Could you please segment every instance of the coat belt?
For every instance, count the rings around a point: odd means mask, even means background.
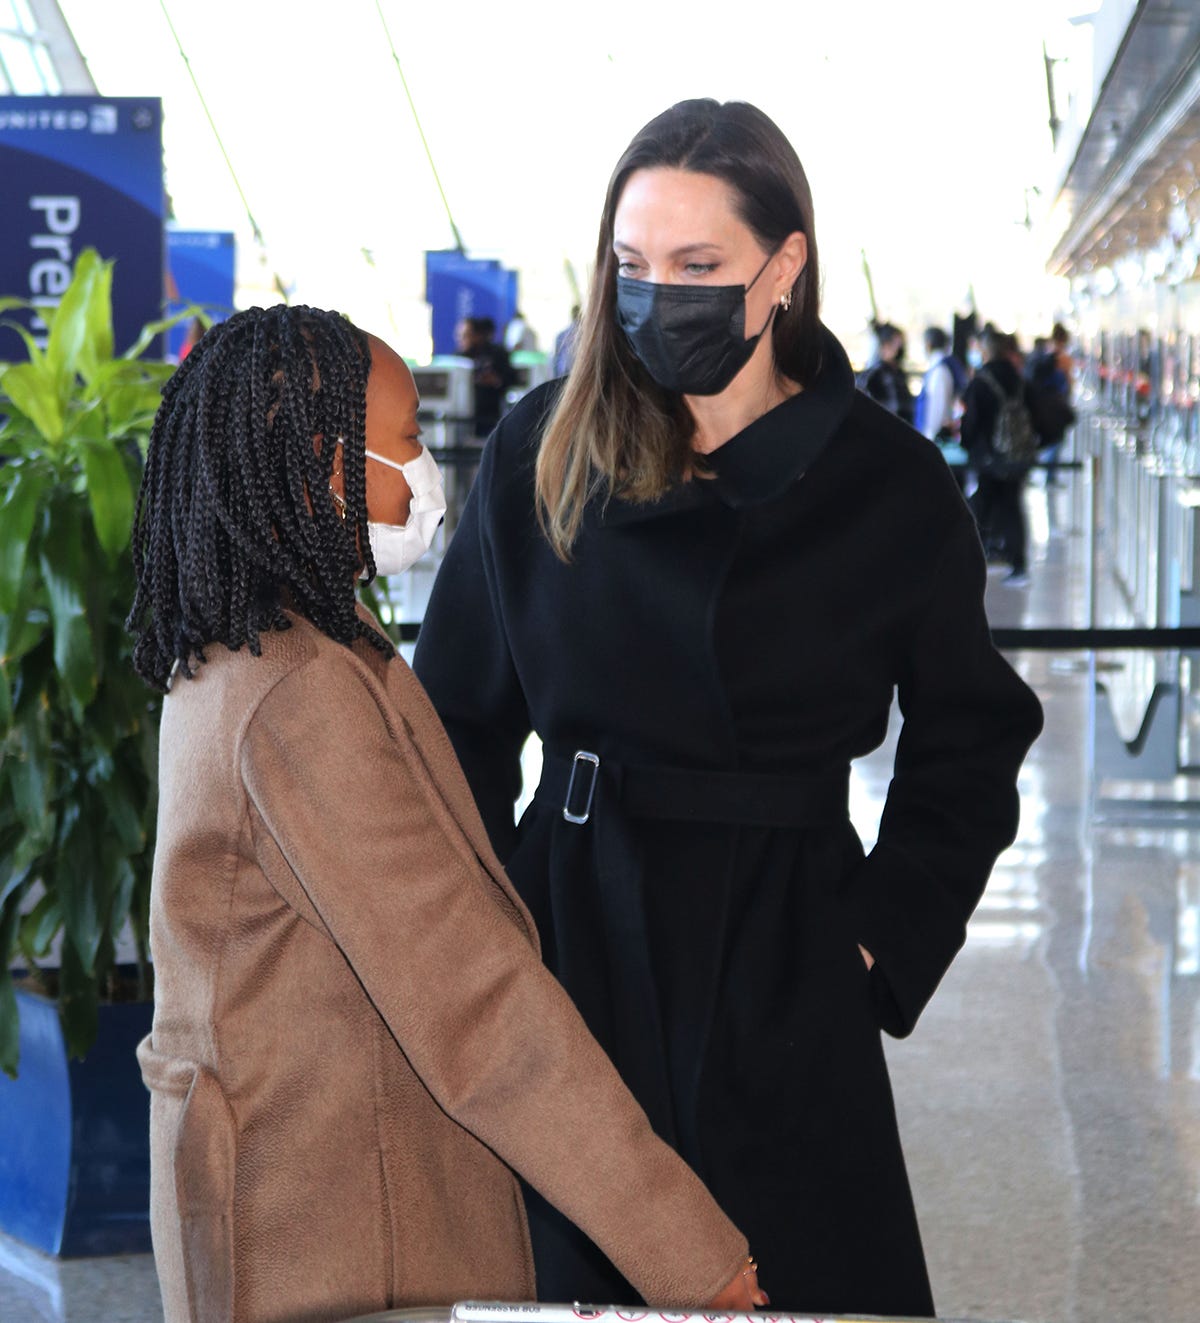
[[[636,818],[799,829],[846,821],[849,767],[816,772],[782,774],[626,764],[582,750],[571,756],[546,749],[536,799],[561,806],[567,822],[590,818],[597,781],[603,777],[611,803],[614,798],[626,815]]]
[[[592,880],[552,868],[550,881],[557,974],[647,1114],[656,1132],[695,1164],[701,1156],[694,1148],[695,1129],[683,1109],[695,1109],[695,1099],[673,1099],[669,1079],[659,999],[650,956],[643,896],[647,880],[636,820],[653,820],[803,829],[847,822],[849,767],[789,774],[713,770],[631,764],[583,750],[570,754],[544,747],[542,776],[534,799],[544,807],[561,811],[568,833],[578,830],[591,840]],[[597,977],[597,937],[604,939],[603,976]],[[578,888],[590,886],[595,889],[584,898]],[[590,919],[599,918],[600,934]]]

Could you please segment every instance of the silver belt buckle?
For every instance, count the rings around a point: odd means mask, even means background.
[[[600,760],[597,754],[582,750],[575,752],[562,810],[563,819],[575,825],[582,825],[588,822],[594,795]],[[576,776],[581,764],[587,765],[585,774],[591,775],[582,814],[571,813],[572,798],[576,782]]]

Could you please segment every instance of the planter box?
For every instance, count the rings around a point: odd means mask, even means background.
[[[55,1001],[27,991],[17,990],[20,1022],[20,1063],[16,1081],[0,1073],[0,1230],[49,1254],[70,1257],[149,1251],[149,1100],[135,1056],[136,1045],[151,1027],[152,1002],[100,1005],[98,1040],[83,1060],[68,1060]]]

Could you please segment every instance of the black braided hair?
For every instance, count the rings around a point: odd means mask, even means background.
[[[280,305],[239,312],[208,330],[167,383],[155,418],[134,519],[132,551],[138,585],[126,626],[136,637],[133,655],[135,669],[154,688],[165,691],[175,664],[190,679],[210,643],[260,654],[260,633],[288,628],[285,608],[302,615],[325,634],[346,646],[363,637],[390,659],[392,643],[358,617],[354,582],[362,558],[373,577],[365,498],[365,400],[371,353],[365,335],[340,314],[308,307]],[[329,494],[330,476],[341,452],[346,517]]]

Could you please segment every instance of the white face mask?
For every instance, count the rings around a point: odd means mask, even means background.
[[[412,493],[409,513],[405,524],[400,526],[376,522],[367,523],[370,543],[378,574],[386,577],[403,573],[419,560],[431,546],[437,530],[446,512],[446,502],[442,477],[436,461],[424,445],[416,458],[401,464],[367,450],[365,455],[403,473]]]
[[[446,502],[442,477],[436,461],[423,444],[419,456],[401,464],[368,449],[365,456],[403,473],[412,494],[408,516],[404,526],[368,521],[368,535],[377,573],[385,577],[401,574],[418,561],[429,548],[446,512]],[[366,578],[365,567],[360,577]]]

